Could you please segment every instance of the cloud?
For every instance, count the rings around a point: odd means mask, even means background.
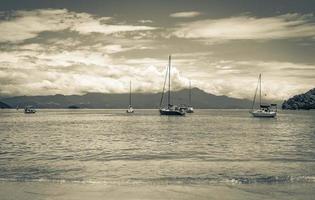
[[[24,11],[17,11],[10,13],[9,18],[5,20],[0,21],[0,42],[16,42],[35,37],[41,32],[48,31],[55,31],[62,30],[66,29],[69,25],[62,22],[62,19],[68,17],[67,10],[61,9],[63,10],[46,10]]]
[[[225,40],[256,40],[281,39],[294,38],[315,37],[315,27],[313,15],[287,14],[273,17],[259,18],[247,16],[243,16],[217,19],[208,19],[185,23],[180,24],[174,31],[173,35],[180,38],[202,39]]]
[[[200,15],[201,15],[201,13],[196,11],[190,11],[188,12],[179,12],[170,14],[170,17],[177,18],[191,18],[196,17]]]
[[[157,29],[155,27],[147,26],[142,26],[123,24],[108,24],[112,17],[99,17],[86,13],[80,13],[69,11],[65,9],[36,9],[38,10],[26,11],[14,11],[7,13],[7,17],[0,21],[0,42],[20,42],[32,38],[37,37],[41,33],[47,31],[53,32],[65,30],[69,30],[78,32],[82,34],[98,33],[107,34],[105,35],[121,32],[144,31]]]
[[[102,24],[98,21],[90,20],[92,21],[88,21],[84,22],[75,24],[71,29],[77,31],[82,34],[98,33],[109,34],[120,32],[139,31],[145,31],[157,29],[154,27],[145,26],[125,25],[116,25]]]
[[[104,50],[106,53],[111,54],[115,53],[122,52],[126,51],[131,50],[134,48],[132,47],[122,47],[122,45],[116,44],[109,44],[104,46],[98,45],[100,50]]]
[[[0,50],[0,94],[12,96],[17,95],[43,95],[60,93],[65,94],[82,94],[88,92],[127,92],[129,80],[133,80],[134,89],[143,92],[159,92],[163,83],[163,79],[167,62],[167,58],[157,56],[153,57],[124,57],[117,54],[140,47],[136,45],[125,45],[110,43],[98,43],[85,45],[71,38],[66,38],[62,40],[49,40],[43,43],[17,44],[12,44],[11,48]],[[240,98],[251,98],[256,87],[258,74],[263,72],[263,92],[267,94],[266,99],[285,99],[297,93],[303,92],[313,87],[315,79],[312,75],[315,70],[315,65],[309,64],[272,61],[248,60],[225,60],[211,61],[212,52],[197,51],[192,53],[175,53],[173,61],[173,89],[181,89],[187,87],[191,78],[194,87],[198,87],[216,95],[225,95]],[[32,79],[28,78],[31,73]]]
[[[141,64],[129,60],[124,58],[119,59],[115,59],[109,54],[85,50],[80,50],[66,51],[68,50],[46,52],[38,51],[37,45],[33,45],[21,46],[21,48],[8,52],[0,52],[0,96],[31,95],[68,94],[83,94],[87,92],[104,92],[118,93],[127,92],[129,87],[129,80],[133,80],[133,85],[135,90],[145,92],[160,92],[164,81],[165,66],[167,63],[167,58],[159,63]],[[174,66],[173,75],[174,89],[181,88],[186,84],[187,79],[183,77]],[[114,51],[122,47],[116,46],[108,46],[109,49]]]
[[[37,57],[36,62],[38,62],[38,64],[44,64],[47,66],[60,66],[58,67],[66,66],[70,66],[74,64],[93,65],[104,65],[104,63],[108,63],[110,59],[109,58],[108,56],[98,52],[83,51],[77,50],[75,51],[63,51],[59,53],[48,53],[50,54],[45,53],[41,53],[36,56]]]
[[[115,93],[128,92],[129,80],[133,80],[134,89],[143,92],[160,92],[163,82],[168,58],[151,57],[137,58],[115,57],[116,53],[131,48],[113,44],[93,46],[89,48],[75,47],[71,50],[59,49],[57,43],[49,43],[51,50],[43,51],[47,47],[43,44],[31,44],[16,46],[10,50],[0,52],[0,94],[4,96],[26,95],[71,94],[83,94],[87,92],[111,92]],[[212,52],[196,52],[190,55],[186,53],[174,54],[172,78],[172,89],[181,89],[187,87],[191,78],[194,87],[198,87],[216,95],[225,95],[240,98],[251,98],[256,87],[258,74],[263,72],[263,92],[268,99],[284,99],[298,93],[306,91],[314,86],[314,76],[304,76],[315,72],[315,65],[298,63],[270,61],[252,61],[220,60],[204,64],[198,62],[204,57],[209,57]],[[199,65],[197,71],[195,65]]]
[[[173,89],[181,89],[187,87],[189,83],[188,78],[192,80],[193,86],[198,87],[216,95],[225,95],[242,98],[252,98],[257,82],[258,73],[263,72],[263,80],[264,92],[268,94],[267,98],[274,99],[283,99],[297,93],[306,91],[314,86],[314,76],[315,68],[313,64],[309,64],[263,60],[229,60],[229,53],[221,60],[216,60],[217,48],[210,48],[206,45],[198,43],[195,39],[206,41],[218,40],[222,41],[239,39],[246,40],[279,39],[301,37],[315,37],[314,26],[312,22],[313,16],[309,15],[289,14],[266,18],[261,18],[245,16],[211,20],[202,20],[181,24],[172,29],[173,35],[189,39],[163,38],[162,33],[168,33],[167,29],[147,26],[118,23],[112,17],[100,17],[85,13],[72,12],[65,9],[44,9],[29,11],[16,11],[4,14],[4,19],[0,20],[0,95],[41,95],[61,93],[66,94],[82,94],[88,92],[128,92],[129,80],[133,80],[134,89],[143,92],[160,92],[163,83],[168,53],[173,52]],[[223,43],[222,48],[226,48]]]
[[[142,23],[153,23],[153,21],[151,20],[140,20],[137,22]]]
[[[200,81],[200,87],[207,91],[221,96],[222,94],[233,97],[251,99],[256,87],[259,73],[262,73],[263,93],[266,94],[265,98],[275,100],[280,100],[285,99],[299,93],[304,92],[314,87],[315,76],[311,76],[305,77],[305,75],[315,71],[315,65],[298,63],[271,61],[247,61],[225,60],[220,60],[215,62],[211,62],[207,68],[200,75],[200,79],[198,74],[194,75],[195,79]]]

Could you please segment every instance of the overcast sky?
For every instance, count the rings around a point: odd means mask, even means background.
[[[173,90],[188,87],[190,79],[193,86],[214,94],[242,98],[252,98],[257,82],[258,75],[262,72],[263,82],[263,93],[270,99],[281,100],[315,87],[315,18],[314,13],[315,1],[309,0],[228,0],[134,0],[78,1],[66,0],[62,1],[28,0],[23,1],[0,0],[0,96],[64,94],[83,94],[89,92],[128,92],[130,79],[134,90],[141,92],[161,92],[168,56],[172,54],[173,61],[172,82]]]

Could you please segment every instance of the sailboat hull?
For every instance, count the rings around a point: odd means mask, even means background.
[[[188,107],[186,111],[186,113],[194,113],[194,111],[193,107]]]
[[[34,110],[30,111],[24,111],[25,114],[33,114],[37,112]]]
[[[30,107],[26,107],[24,110],[24,113],[27,114],[32,114],[36,113],[36,110]]]
[[[126,113],[134,113],[134,110],[132,106],[130,104],[128,108],[126,111]]]
[[[185,114],[185,112],[176,110],[169,110],[165,109],[160,109],[159,111],[161,116],[162,115],[169,115],[184,116]]]
[[[273,111],[266,112],[266,111],[257,110],[252,112],[251,113],[253,117],[266,118],[272,118],[276,117],[276,115],[277,113]]]
[[[134,113],[134,110],[132,109],[128,109],[127,108],[126,113]]]

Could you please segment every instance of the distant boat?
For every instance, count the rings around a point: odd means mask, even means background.
[[[194,111],[194,109],[191,103],[191,95],[192,97],[191,92],[191,80],[189,83],[189,104],[186,111],[188,113],[193,113]]]
[[[24,109],[24,113],[27,114],[32,114],[36,113],[36,110],[31,106],[26,106]]]
[[[131,99],[131,82],[130,80],[130,85],[129,98],[129,105],[127,110],[125,111],[128,113],[134,113],[134,110],[132,106]]]
[[[268,118],[272,118],[276,116],[277,112],[277,104],[271,104],[269,105],[265,104],[263,105],[261,101],[261,73],[259,76],[258,82],[255,93],[253,101],[251,110],[250,112],[253,116],[254,117]],[[256,99],[258,88],[259,86],[259,108],[255,110],[254,109]]]
[[[76,105],[72,105],[68,106],[68,109],[79,109],[80,107]]]
[[[180,107],[181,106],[173,105],[171,103],[171,56],[169,56],[169,63],[166,72],[164,83],[161,100],[160,103],[160,107],[159,111],[161,115],[171,115],[184,116],[185,114],[185,110]],[[168,102],[167,106],[163,107],[162,106],[164,94],[167,77],[168,77]]]

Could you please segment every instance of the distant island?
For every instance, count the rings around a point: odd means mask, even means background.
[[[291,110],[300,110],[298,109],[306,110],[315,109],[315,88],[314,88],[303,94],[295,95],[295,96],[284,101],[282,105],[282,109]]]
[[[129,94],[127,93],[118,94],[112,93],[89,93],[82,95],[61,95],[61,94],[45,96],[20,96],[0,99],[2,102],[14,108],[18,106],[23,107],[30,104],[36,108],[68,108],[72,109],[79,108],[91,108],[89,109],[104,108],[112,109],[126,108],[129,103]],[[192,103],[195,108],[216,108],[221,109],[250,108],[251,104],[251,100],[233,98],[225,96],[217,96],[206,92],[197,88],[192,88]],[[146,109],[153,108],[158,108],[161,96],[161,93],[132,93],[132,103],[133,107]],[[181,90],[172,92],[173,104],[187,104],[189,91],[188,89]]]

